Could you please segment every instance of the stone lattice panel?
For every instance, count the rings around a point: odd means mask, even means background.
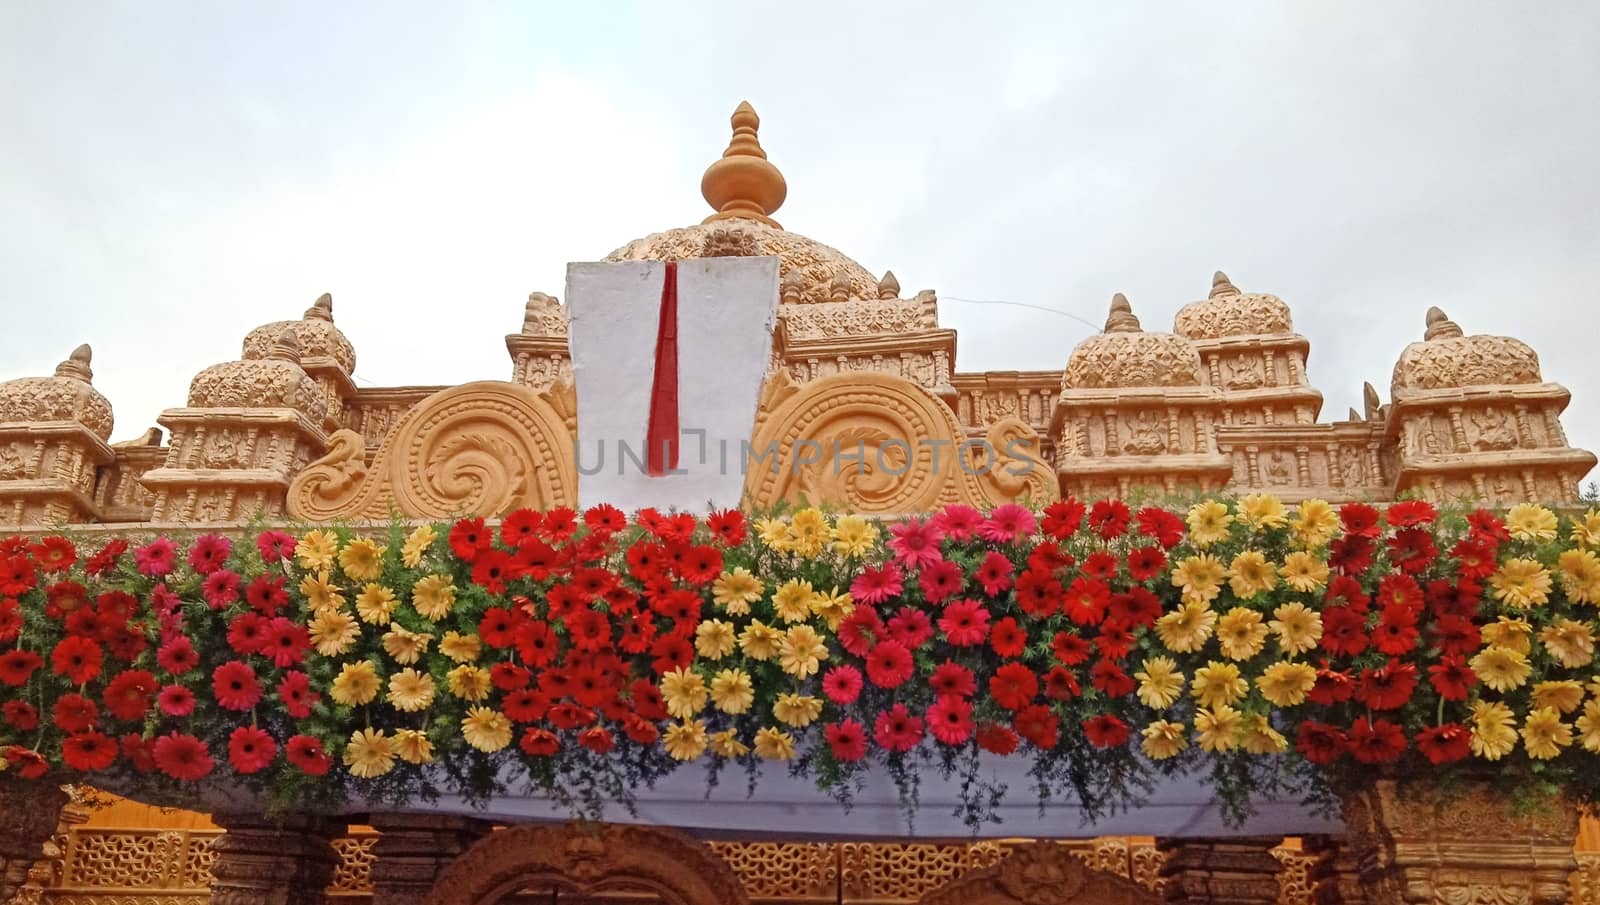
[[[709,842],[709,846],[732,868],[752,900],[815,901],[836,902],[838,894],[840,852],[838,845],[815,843],[763,843]]]

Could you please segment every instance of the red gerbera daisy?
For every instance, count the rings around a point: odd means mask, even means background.
[[[865,758],[867,752],[864,726],[852,717],[825,726],[824,734],[833,756],[836,760],[846,763],[859,761]]]
[[[1017,662],[1010,662],[1000,666],[989,679],[988,688],[996,704],[1007,710],[1017,711],[1029,705],[1038,692],[1038,681],[1033,671],[1024,664]]]
[[[61,745],[63,762],[72,769],[87,772],[107,769],[115,762],[119,749],[117,743],[109,736],[97,731],[89,731],[70,735],[63,739]]]
[[[946,661],[935,668],[929,679],[929,685],[936,696],[953,695],[963,697],[969,697],[976,693],[976,680],[972,670],[960,664],[950,661]]]
[[[719,542],[728,547],[740,546],[745,540],[747,533],[746,521],[742,513],[737,510],[728,509],[712,512],[707,518],[707,526],[711,533]]]
[[[1323,633],[1321,640],[1322,647],[1331,653],[1353,656],[1359,655],[1367,649],[1369,642],[1365,629],[1366,621],[1364,616],[1345,606],[1329,606],[1322,611]]]
[[[866,567],[852,582],[850,592],[853,599],[858,603],[870,606],[880,605],[900,595],[903,590],[903,574],[893,562],[886,562],[880,566]]]
[[[991,649],[1000,657],[1015,657],[1020,655],[1026,647],[1027,637],[1014,618],[1008,616],[997,621],[991,626],[989,642]]]
[[[0,655],[0,682],[10,686],[20,686],[26,683],[34,673],[42,666],[44,661],[38,654],[31,651],[13,649]]]
[[[1090,743],[1099,748],[1109,748],[1121,746],[1128,740],[1130,732],[1128,725],[1113,714],[1102,714],[1083,721],[1082,727]]]
[[[1400,725],[1385,719],[1373,721],[1359,718],[1349,729],[1348,734],[1350,753],[1360,762],[1370,764],[1386,763],[1397,759],[1405,750],[1405,737]]]
[[[1417,684],[1417,670],[1413,664],[1392,660],[1382,667],[1375,669],[1363,669],[1358,678],[1355,691],[1356,699],[1373,710],[1390,710],[1400,708],[1408,702]]]
[[[1434,645],[1445,655],[1465,656],[1476,652],[1481,643],[1481,634],[1478,626],[1465,616],[1447,614],[1438,616],[1430,630],[1430,636]]]
[[[192,690],[184,686],[178,685],[167,685],[160,690],[157,699],[158,706],[164,715],[176,717],[185,717],[192,713],[196,705],[196,697]]]
[[[243,711],[251,709],[260,699],[261,691],[255,672],[246,664],[236,659],[219,665],[213,672],[213,693],[218,705],[228,710]]]
[[[1002,756],[1008,756],[1014,752],[1018,745],[1019,737],[1013,730],[1001,724],[991,723],[986,723],[978,726],[975,733],[977,745],[984,750]]]
[[[93,726],[98,716],[98,709],[92,701],[80,694],[70,693],[63,695],[56,700],[52,710],[52,719],[56,727],[67,733],[81,732]]]
[[[44,776],[49,770],[49,763],[38,753],[18,745],[10,745],[4,752],[5,759],[10,768],[16,772],[23,779],[38,779]]]
[[[1333,763],[1347,750],[1348,742],[1343,732],[1331,725],[1315,721],[1306,721],[1298,727],[1296,741],[1296,748],[1311,764],[1326,765]]]
[[[1095,641],[1095,645],[1101,656],[1114,660],[1122,659],[1129,654],[1134,643],[1134,638],[1130,631],[1118,623],[1108,621],[1101,626]]]
[[[941,539],[939,531],[931,523],[909,519],[893,524],[890,529],[892,537],[888,545],[900,565],[909,568],[920,568],[941,561],[942,557],[939,544]]]
[[[1127,561],[1130,576],[1134,581],[1143,582],[1152,580],[1164,572],[1167,565],[1167,557],[1159,547],[1146,545],[1135,548],[1129,552]]]
[[[983,589],[988,596],[994,597],[1001,594],[1012,586],[1013,566],[1008,558],[996,551],[989,551],[975,572],[973,578]]]
[[[222,535],[206,534],[197,538],[189,554],[189,565],[197,574],[208,575],[224,567],[232,551],[232,541]]]
[[[39,714],[36,708],[23,701],[12,700],[0,705],[0,718],[3,718],[7,725],[20,732],[26,732],[37,728],[39,724]]]
[[[953,695],[940,695],[927,712],[927,723],[930,732],[940,743],[951,746],[963,744],[973,735],[972,704],[964,698]]]
[[[658,638],[651,646],[651,652],[654,657],[651,668],[659,675],[678,668],[686,667],[694,657],[693,645],[682,635],[673,634]]]
[[[1346,534],[1357,537],[1374,538],[1378,537],[1380,532],[1379,521],[1380,515],[1377,509],[1367,504],[1351,502],[1340,507],[1339,514],[1342,525]]]
[[[1409,500],[1396,503],[1387,510],[1386,519],[1391,526],[1403,528],[1430,524],[1437,518],[1437,512],[1433,505],[1423,500]]]
[[[543,516],[538,512],[524,507],[512,512],[505,517],[502,523],[500,533],[501,539],[507,546],[516,547],[528,540],[537,539]]]
[[[1376,542],[1366,537],[1347,535],[1333,540],[1329,546],[1329,565],[1333,571],[1346,575],[1359,575],[1365,573],[1372,565]]]
[[[1322,706],[1329,706],[1350,700],[1354,691],[1354,683],[1350,676],[1346,673],[1324,668],[1317,670],[1315,682],[1307,697],[1313,702]]]
[[[59,675],[65,676],[71,683],[81,685],[86,683],[99,674],[102,661],[102,650],[96,642],[88,638],[74,636],[62,639],[51,652],[52,671]]]
[[[1066,592],[1065,613],[1077,625],[1097,625],[1103,620],[1110,598],[1110,589],[1104,582],[1088,578],[1080,577],[1073,580]]]
[[[1064,667],[1057,666],[1050,669],[1044,676],[1044,694],[1052,700],[1067,700],[1077,697],[1081,692],[1079,682],[1072,672]]]
[[[107,710],[114,718],[122,720],[140,720],[149,709],[152,699],[159,687],[154,674],[144,670],[126,670],[114,677],[107,685],[102,695],[102,700]]]
[[[1157,507],[1145,507],[1140,509],[1136,516],[1140,534],[1155,539],[1161,547],[1169,549],[1177,545],[1183,538],[1185,527],[1183,520],[1175,514],[1163,508]]]
[[[266,731],[250,726],[238,726],[230,733],[228,750],[229,760],[234,770],[241,774],[251,774],[259,772],[271,764],[276,755],[277,749],[276,743]]]
[[[309,718],[315,705],[320,699],[320,695],[311,689],[309,678],[305,673],[298,671],[289,671],[284,674],[276,688],[276,692],[287,714],[294,719],[305,719]]]
[[[481,518],[458,520],[448,535],[448,543],[456,556],[467,563],[474,563],[479,553],[491,549],[492,535],[485,527],[485,520]]]
[[[52,535],[44,538],[31,547],[31,551],[38,568],[45,573],[58,573],[68,569],[77,561],[77,551],[71,541],[59,535]]]
[[[886,636],[887,632],[876,611],[867,607],[857,607],[840,624],[835,636],[842,647],[849,653],[858,657],[864,657],[871,647]]]
[[[964,574],[960,566],[948,560],[943,560],[928,564],[922,569],[919,580],[919,584],[927,601],[936,604],[942,602],[960,591],[964,584]]]
[[[298,541],[291,535],[281,531],[270,531],[262,531],[256,538],[256,547],[261,557],[266,564],[270,565],[289,560],[292,556]]]
[[[1053,712],[1046,705],[1036,704],[1024,708],[1016,714],[1013,720],[1012,727],[1019,735],[1041,750],[1053,750],[1059,741],[1059,721]]]
[[[1437,693],[1446,700],[1463,701],[1467,699],[1470,690],[1476,683],[1476,675],[1460,654],[1448,654],[1439,662],[1428,667],[1430,683]]]
[[[173,541],[163,536],[134,551],[137,572],[146,576],[160,578],[170,573],[176,565],[177,549]]]
[[[186,781],[197,781],[208,775],[214,767],[214,761],[203,741],[189,734],[174,732],[157,738],[154,744],[154,755],[157,766],[162,772],[173,778]]]
[[[1138,684],[1117,664],[1108,660],[1101,660],[1090,670],[1091,684],[1112,699],[1133,693]]]
[[[822,687],[825,696],[834,703],[841,706],[852,704],[858,699],[863,687],[863,680],[859,671],[852,666],[842,665],[830,668],[823,676]]]
[[[1052,650],[1056,659],[1061,663],[1067,666],[1079,665],[1087,661],[1092,651],[1090,642],[1078,635],[1065,631],[1058,631],[1052,640]]]
[[[981,527],[983,520],[982,514],[976,508],[962,504],[950,504],[933,516],[932,524],[944,536],[952,540],[963,543],[973,538]]]
[[[1030,569],[1018,577],[1015,586],[1015,594],[1018,604],[1026,614],[1037,619],[1047,618],[1059,610],[1063,602],[1065,592],[1061,584],[1047,572]]]
[[[987,639],[990,615],[980,602],[968,599],[955,601],[945,606],[938,625],[951,645],[961,647],[980,645]]]
[[[157,651],[157,663],[163,669],[175,675],[182,674],[194,669],[199,665],[199,657],[188,636],[175,636],[163,644]]]
[[[1089,510],[1088,527],[1103,539],[1109,540],[1119,537],[1125,533],[1131,521],[1132,515],[1126,504],[1119,500],[1112,499],[1096,501]]]
[[[900,609],[889,621],[886,627],[886,632],[890,639],[898,642],[910,650],[915,650],[931,639],[934,633],[933,625],[926,612],[907,606]]]
[[[1437,765],[1463,760],[1471,753],[1470,744],[1470,732],[1464,725],[1457,723],[1448,723],[1442,725],[1425,728],[1416,735],[1415,742],[1417,748],[1432,764]]]
[[[238,601],[240,597],[241,579],[237,573],[226,569],[219,569],[207,575],[201,585],[203,595],[211,609],[221,610]]]
[[[1509,540],[1509,532],[1504,522],[1493,512],[1480,508],[1468,514],[1467,519],[1472,537],[1496,548],[1501,542]]]
[[[1114,578],[1119,570],[1120,563],[1116,555],[1107,551],[1097,551],[1092,553],[1085,558],[1081,567],[1081,573],[1091,578],[1104,580]]]
[[[1046,506],[1041,527],[1044,533],[1059,540],[1064,540],[1070,537],[1081,527],[1085,514],[1085,505],[1075,499],[1069,497]]]
[[[311,776],[319,776],[326,775],[333,765],[333,760],[325,751],[319,738],[302,734],[290,737],[285,747],[285,759],[304,774]]]
[[[877,645],[867,654],[865,667],[868,679],[881,688],[896,688],[911,677],[914,669],[913,659],[908,649],[898,641],[886,640]]]
[[[520,748],[527,754],[531,756],[552,756],[560,750],[560,740],[554,733],[542,728],[528,727],[522,736],[519,743]]]
[[[653,721],[658,721],[666,718],[668,714],[661,691],[656,684],[645,679],[635,679],[630,686],[630,696],[635,710],[643,718]]]
[[[922,719],[910,713],[903,703],[897,703],[892,708],[879,714],[876,720],[874,736],[877,743],[886,750],[893,752],[905,752],[914,749],[920,741],[924,732],[924,723]]]

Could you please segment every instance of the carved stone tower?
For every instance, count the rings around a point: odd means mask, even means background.
[[[107,444],[113,425],[112,407],[92,385],[91,348],[82,344],[48,377],[25,377],[0,384],[0,502],[0,525],[57,524],[99,521],[100,513],[93,499],[98,466],[109,464],[115,455]]]
[[[1203,381],[1224,391],[1223,425],[1287,425],[1316,423],[1323,396],[1308,384],[1305,365],[1309,352],[1309,340],[1293,333],[1289,307],[1275,295],[1241,292],[1222,271],[1216,272],[1208,299],[1188,304],[1176,315],[1174,333],[1191,341],[1202,359]]]

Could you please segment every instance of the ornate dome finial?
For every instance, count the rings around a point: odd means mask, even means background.
[[[702,179],[702,196],[717,211],[703,222],[727,219],[751,219],[781,230],[780,225],[769,217],[784,203],[787,191],[786,181],[777,167],[770,162],[758,139],[759,117],[748,101],[742,101],[732,115],[733,136],[722,157],[708,167]]]
[[[1119,292],[1113,295],[1108,316],[1103,332],[1107,333],[1130,332],[1143,332],[1139,319],[1132,312],[1131,305],[1123,293]]]
[[[1449,319],[1443,311],[1437,306],[1431,306],[1426,313],[1426,329],[1424,337],[1425,341],[1463,336],[1463,332],[1459,325]]]
[[[899,282],[891,270],[887,270],[878,285],[878,298],[883,299],[897,299],[901,290]]]
[[[1209,298],[1216,298],[1220,296],[1228,296],[1241,295],[1240,291],[1223,271],[1218,270],[1214,274]]]
[[[331,323],[333,319],[332,310],[332,298],[330,293],[323,293],[316,300],[312,306],[305,311],[302,319],[309,320],[323,320]]]
[[[55,375],[59,377],[68,377],[77,379],[87,383],[92,383],[92,371],[90,367],[92,356],[92,348],[87,344],[81,344],[73,350],[68,359],[60,363],[55,370]]]
[[[841,270],[835,273],[830,283],[830,289],[829,300],[837,302],[848,301],[852,293],[852,287],[848,275],[845,271]]]
[[[301,351],[299,342],[293,330],[286,329],[279,332],[266,356],[267,360],[284,361],[299,365],[301,361]]]

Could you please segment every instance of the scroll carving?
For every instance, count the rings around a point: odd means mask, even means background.
[[[522,825],[491,834],[470,848],[443,871],[426,900],[427,905],[488,905],[525,888],[589,896],[597,892],[624,887],[653,894],[668,905],[747,905],[748,897],[731,869],[707,847],[678,832],[654,828],[607,825],[598,827]]]
[[[549,508],[575,504],[577,487],[574,448],[576,405],[571,385],[557,386],[543,394],[516,384],[488,381],[462,385],[435,393],[408,411],[388,434],[368,465],[364,460],[364,440],[354,431],[340,430],[329,440],[329,454],[309,465],[290,485],[287,508],[293,517],[310,520],[383,519],[395,514],[413,518],[437,518],[467,515],[495,516],[519,507]]]
[[[768,379],[758,414],[745,489],[746,498],[756,507],[774,506],[781,501],[836,505],[864,514],[896,514],[925,511],[953,501],[985,508],[1025,497],[1038,504],[1055,499],[1059,491],[1049,467],[1039,455],[1037,433],[1019,418],[1005,418],[990,427],[983,441],[967,441],[950,409],[924,388],[902,377],[877,373],[841,374],[798,385],[786,373]]]
[[[1036,842],[1019,847],[999,864],[974,871],[922,897],[920,905],[1067,905],[1078,902],[1099,905],[1153,905],[1160,900],[1151,890],[1125,877],[1090,868],[1060,845],[1050,842]]]

